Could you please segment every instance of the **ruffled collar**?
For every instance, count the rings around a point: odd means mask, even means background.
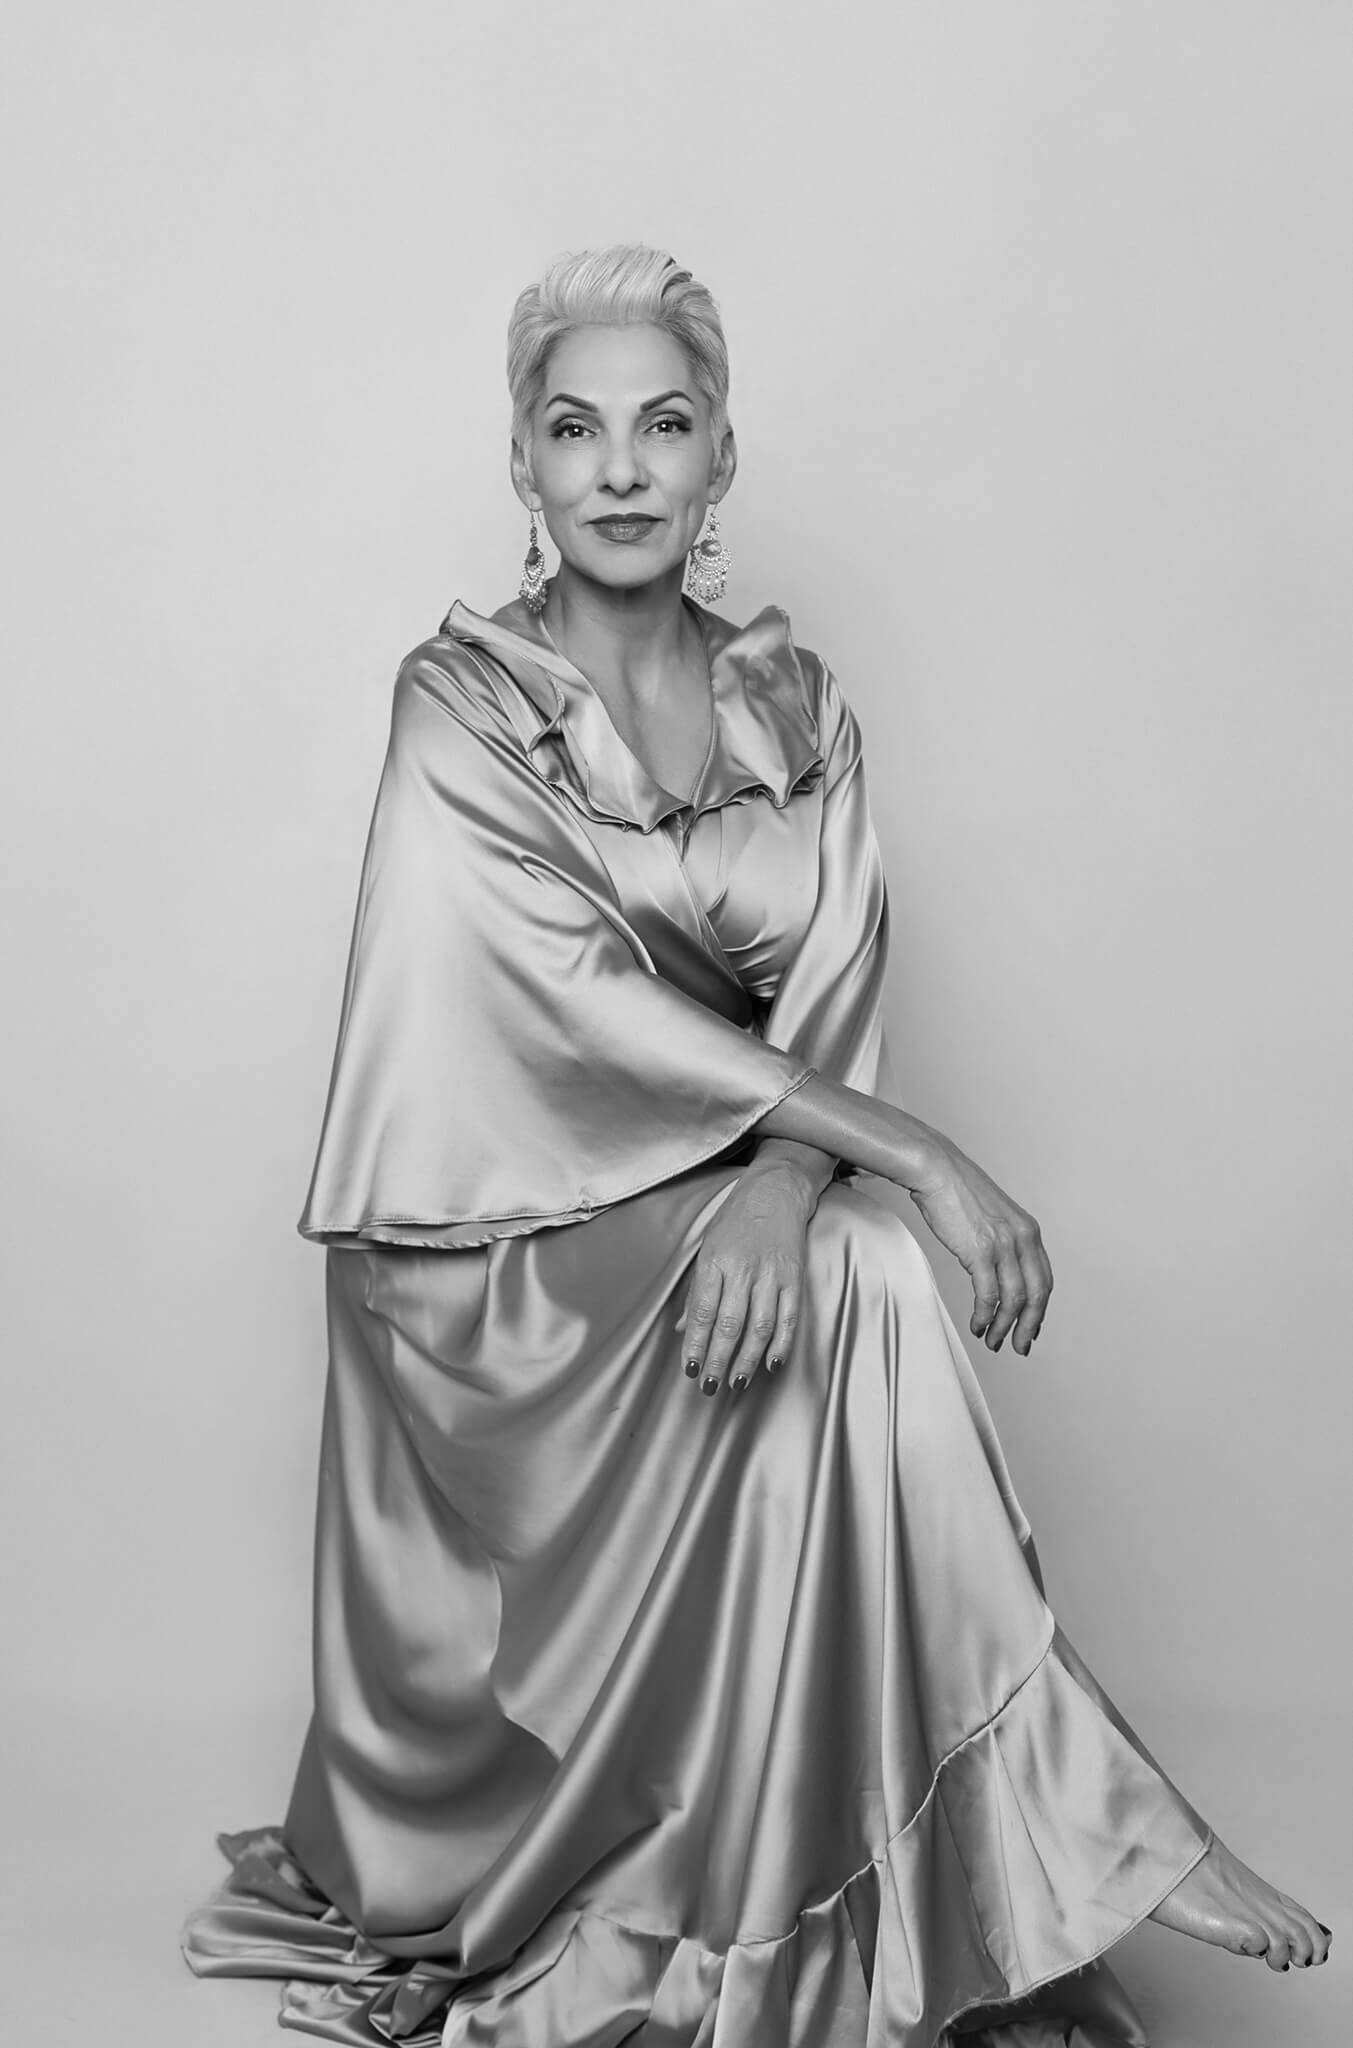
[[[671,814],[689,811],[692,816],[762,793],[781,808],[794,790],[820,779],[825,766],[803,671],[784,611],[767,606],[741,629],[683,598],[700,626],[708,656],[714,711],[710,750],[691,801],[667,789],[649,774],[621,737],[590,681],[556,647],[541,623],[518,598],[485,619],[457,600],[442,623],[442,634],[483,649],[507,670],[540,722],[525,738],[535,766],[547,779],[583,800],[596,817],[649,830]]]

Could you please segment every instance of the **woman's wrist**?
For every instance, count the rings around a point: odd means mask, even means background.
[[[901,1124],[898,1169],[894,1176],[896,1184],[914,1194],[928,1190],[944,1177],[950,1163],[947,1142],[941,1133],[905,1112],[895,1112]]]
[[[802,1189],[811,1207],[815,1207],[820,1196],[833,1179],[839,1162],[838,1156],[797,1140],[768,1137],[760,1140],[747,1170],[758,1174],[774,1170],[783,1173]]]

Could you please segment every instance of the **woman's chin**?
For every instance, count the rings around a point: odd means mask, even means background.
[[[659,558],[655,552],[639,546],[632,549],[607,544],[615,559],[598,560],[592,555],[585,561],[561,562],[561,570],[599,589],[615,593],[632,594],[661,587],[680,586],[685,566],[684,556],[675,561]]]

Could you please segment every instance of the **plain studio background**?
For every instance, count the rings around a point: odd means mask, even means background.
[[[1233,1846],[1337,1925],[1336,1962],[1312,1980],[1281,1979],[1146,1927],[1121,1955],[1162,2048],[1345,2040],[1353,1999],[1350,1867],[1348,945],[1353,297],[1349,260],[1353,14],[1324,4],[697,5],[693,7],[10,4],[4,26],[5,401],[5,857],[6,1651],[6,2030],[29,2042],[271,2043],[275,1986],[192,1981],[175,1951],[179,1917],[220,1875],[212,1831],[281,1817],[308,1703],[310,1541],[324,1354],[321,1253],[294,1236],[323,1107],[357,880],[398,660],[459,597],[488,612],[515,591],[527,526],[508,485],[504,329],[514,293],[560,251],[630,237],[669,247],[713,287],[727,314],[742,469],[726,509],[734,618],[776,601],[837,669],[859,712],[896,919],[891,1032],[906,1102],[954,1135],[1043,1220],[1059,1284],[1035,1360],[978,1357],[1061,1618],[1106,1685]],[[942,1262],[947,1299],[964,1319],[962,1276]]]

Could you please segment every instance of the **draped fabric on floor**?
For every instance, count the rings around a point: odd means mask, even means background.
[[[747,1165],[751,1125],[814,1072],[896,1100],[880,1021],[888,910],[855,719],[830,672],[768,611],[740,633],[701,612],[711,678],[711,747],[691,804],[654,784],[611,726],[596,696],[519,604],[486,621],[460,607],[404,666],[363,879],[328,1111],[301,1229],[325,1246],[329,1348],[316,1540],[315,1705],[285,1822],[221,1837],[230,1876],[184,1928],[185,1955],[198,1973],[281,1977],[283,2024],[336,2042],[458,2048],[937,2048],[1128,2048],[1146,2036],[1102,1956],[1206,1851],[1208,1829],[1152,1762],[1057,1627],[987,1408],[919,1245],[870,1184],[842,1169],[809,1224],[803,1322],[784,1370],[709,1400],[683,1375],[676,1319],[702,1238]]]

